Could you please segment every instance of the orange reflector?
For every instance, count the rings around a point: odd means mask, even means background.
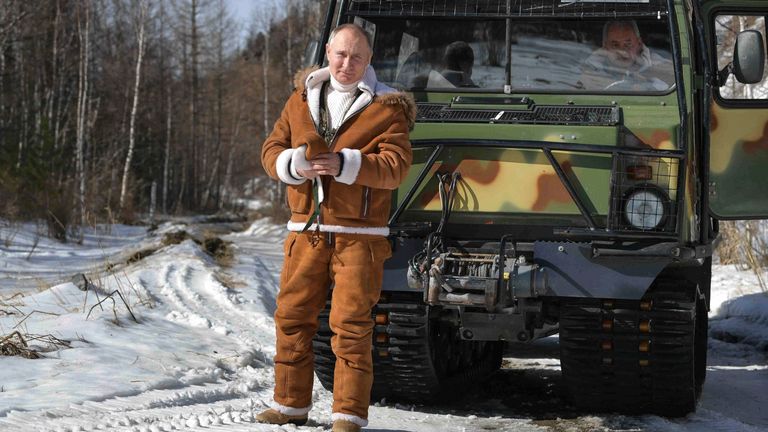
[[[383,350],[378,350],[378,353],[379,357],[388,357],[389,354],[387,350],[381,349]]]
[[[388,323],[388,314],[386,313],[379,313],[381,314],[376,314],[375,321],[375,323],[379,325],[383,325]]]
[[[627,169],[627,178],[634,180],[652,180],[652,167],[645,165],[638,165],[636,166],[629,166]]]
[[[640,332],[645,333],[650,333],[651,329],[650,320],[641,320],[639,324],[639,328]]]
[[[639,364],[641,367],[645,367],[649,366],[649,360],[645,359],[641,359],[640,361],[639,359]]]
[[[604,319],[602,322],[602,329],[605,331],[611,331],[613,326],[613,320],[609,319]]]
[[[650,341],[641,341],[639,345],[639,351],[642,352],[649,352],[650,350]]]
[[[653,303],[651,300],[640,301],[640,309],[644,311],[649,311],[652,309]]]
[[[612,342],[610,341],[603,341],[601,344],[601,348],[604,350],[611,350],[612,348]]]
[[[380,333],[376,335],[376,342],[379,343],[386,343],[388,340],[388,335],[384,333]]]

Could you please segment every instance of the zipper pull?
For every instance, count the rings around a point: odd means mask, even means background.
[[[321,237],[319,229],[319,223],[316,223],[316,228],[313,232],[311,236],[311,243],[313,247],[316,247],[319,243],[321,239]]]

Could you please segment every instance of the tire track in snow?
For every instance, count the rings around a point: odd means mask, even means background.
[[[235,247],[238,253],[236,255],[238,263],[227,271],[249,281],[258,298],[263,309],[260,315],[270,317],[274,315],[277,294],[279,287],[279,280],[283,259],[283,250],[281,246],[281,240],[272,242],[250,236],[231,236],[231,239],[237,242]],[[267,325],[273,330],[273,323],[271,318]]]
[[[179,281],[178,270],[175,264],[170,264],[163,268],[162,274],[159,280],[161,284],[160,292],[168,301],[168,306],[172,308],[167,316],[170,320],[178,322],[183,321],[197,327],[210,327],[211,323],[208,319],[195,313],[180,296],[178,291],[175,287],[179,285]]]
[[[214,425],[231,432],[254,430],[254,417],[264,406],[263,401],[269,398],[267,382],[272,372],[249,369],[250,375],[229,383],[199,385],[173,390],[154,390],[127,397],[117,397],[100,402],[87,401],[81,404],[72,404],[67,407],[31,412],[12,412],[0,420],[0,429],[7,431],[72,431],[95,430],[127,431],[210,430]]]
[[[231,298],[236,295],[214,278],[214,270],[202,264],[179,266],[171,263],[166,268],[160,280],[162,287],[161,291],[169,300],[180,316],[169,315],[170,319],[177,321],[189,320],[190,324],[210,328],[220,334],[233,338],[241,344],[247,352],[244,353],[240,365],[250,363],[253,358],[258,358],[264,363],[269,363],[273,349],[264,346],[262,341],[275,339],[271,320],[254,312],[246,312],[243,307],[244,302],[235,303]]]

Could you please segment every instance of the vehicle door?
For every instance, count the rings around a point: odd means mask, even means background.
[[[768,217],[768,75],[765,66],[766,17],[768,13],[768,2],[752,0],[733,1],[703,0],[700,4],[706,39],[708,46],[713,86],[709,103],[710,116],[709,129],[709,208],[714,217],[721,219],[751,219]],[[762,78],[757,72],[757,81],[752,83],[739,82],[745,79],[740,66],[753,67],[753,71],[763,68]],[[744,40],[752,37],[752,42],[762,42],[762,52],[746,50]],[[759,44],[752,43],[753,48]]]

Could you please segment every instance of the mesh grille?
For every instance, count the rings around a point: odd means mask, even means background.
[[[574,125],[617,125],[620,120],[620,112],[618,107],[607,106],[534,106],[532,110],[476,110],[451,108],[447,105],[422,103],[418,105],[417,121],[432,122],[502,123],[507,124],[551,124]]]
[[[613,178],[613,189],[612,206],[614,213],[612,219],[615,229],[619,231],[676,232],[676,225],[678,176],[680,159],[665,157],[633,156],[622,155],[618,157],[617,169]]]
[[[666,15],[666,2],[662,0],[626,0],[622,2],[614,2],[597,0],[585,1],[553,0],[426,0],[422,1],[374,0],[352,0],[348,10],[349,14],[365,16],[450,17],[539,17],[566,16],[586,18],[591,17],[645,17]]]

